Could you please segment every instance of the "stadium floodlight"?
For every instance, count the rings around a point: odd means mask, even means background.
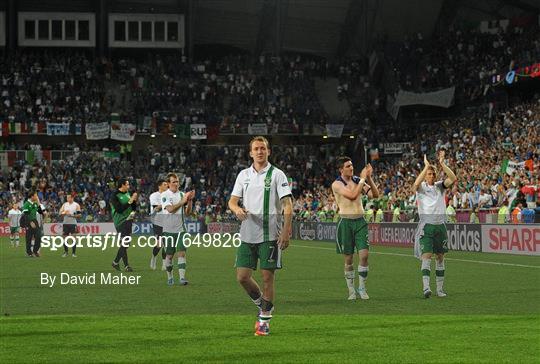
[[[150,136],[151,138],[155,138],[155,134],[151,134]]]
[[[173,134],[173,138],[177,138],[177,135],[175,134]]]
[[[329,136],[325,135],[324,134],[323,139],[327,139],[328,137]]]
[[[354,135],[350,135],[349,137],[350,139],[354,139],[355,138]]]

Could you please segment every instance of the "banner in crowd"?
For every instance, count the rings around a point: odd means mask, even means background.
[[[6,152],[0,152],[0,170],[7,169],[9,165],[8,162],[8,153]]]
[[[190,138],[193,140],[202,140],[207,139],[207,133],[206,124],[191,124],[190,127]]]
[[[46,122],[42,121],[22,122],[4,121],[0,123],[0,136],[6,136],[20,134],[45,134],[47,130]]]
[[[379,146],[383,151],[384,154],[401,154],[405,152],[406,150],[410,148],[411,144],[412,143],[401,142],[403,143],[381,143]]]
[[[111,123],[110,130],[110,138],[114,140],[123,141],[133,141],[135,137],[136,131],[136,125],[129,123]]]
[[[47,122],[46,125],[47,131],[47,135],[52,136],[59,135],[63,136],[72,134],[70,132],[70,123],[53,123]]]
[[[110,126],[108,122],[103,122],[99,123],[90,123],[86,124],[86,129],[85,127],[86,135],[86,139],[89,140],[99,140],[108,139],[109,137],[110,130]]]
[[[426,105],[442,107],[446,108],[450,107],[453,103],[454,99],[455,87],[451,87],[449,88],[437,91],[425,93],[416,93],[402,90],[401,89],[397,95],[396,100],[393,106],[399,106],[422,105]]]
[[[506,32],[506,28],[507,28],[509,24],[509,20],[507,19],[501,19],[499,20],[494,20],[484,21],[480,22],[480,32],[483,33],[497,34],[500,30],[502,27]]]
[[[507,167],[506,172],[508,175],[512,175],[515,172],[520,170],[525,169],[525,162],[515,162],[509,161]]]
[[[531,255],[540,256],[540,227],[538,224],[524,225],[501,225],[483,224],[481,227],[482,251],[487,252],[526,255]]]
[[[22,132],[22,123],[18,122],[9,122],[9,131],[8,129],[9,134],[21,134]]]
[[[344,126],[343,124],[326,124],[326,132],[328,137],[331,138],[341,138],[343,132]]]
[[[259,123],[255,124],[249,124],[248,129],[248,133],[251,135],[267,135],[268,133],[268,129],[266,124],[262,123]]]
[[[119,152],[108,151],[104,151],[106,152],[103,152],[103,158],[108,159],[117,159],[119,160],[121,156]]]

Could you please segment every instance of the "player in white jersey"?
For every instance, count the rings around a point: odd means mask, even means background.
[[[176,251],[178,251],[178,262],[179,284],[184,285],[189,284],[185,277],[186,271],[186,248],[183,243],[183,238],[185,233],[184,218],[184,214],[190,214],[192,209],[192,201],[195,194],[193,190],[186,193],[179,191],[179,181],[176,174],[170,173],[167,177],[169,188],[161,194],[161,204],[164,211],[163,216],[163,232],[162,243],[166,252],[166,260],[167,282],[169,286],[174,284],[172,260]]]
[[[159,243],[159,238],[163,233],[163,224],[162,220],[163,214],[163,210],[161,200],[161,194],[168,189],[168,182],[163,179],[159,179],[157,183],[158,191],[151,194],[149,198],[150,202],[150,216],[153,226],[153,230],[154,234],[158,239],[158,245],[152,249],[152,255],[150,263],[150,268],[155,271],[156,265],[157,256],[160,250],[162,250],[162,270],[166,270],[165,258],[166,260],[166,253],[165,249],[161,249],[161,245]]]
[[[253,160],[253,164],[248,168],[241,171],[238,175],[228,204],[230,209],[242,222],[240,230],[241,244],[237,251],[236,259],[237,279],[252,300],[259,309],[259,314],[255,326],[255,335],[264,336],[269,334],[269,322],[272,317],[274,294],[274,274],[276,269],[282,269],[281,252],[288,247],[292,224],[292,194],[286,175],[279,169],[269,163],[270,149],[266,138],[259,136],[252,139],[250,143],[250,156]],[[256,269],[259,260],[263,282],[263,291],[252,277],[252,272]],[[238,206],[241,198],[244,206]]]
[[[19,239],[20,231],[20,220],[22,213],[19,209],[18,203],[13,203],[12,208],[8,212],[8,216],[10,227],[10,238],[11,246],[18,247],[20,242],[20,237]]]
[[[81,215],[81,210],[80,206],[76,201],[75,203],[72,194],[67,194],[66,201],[62,206],[59,214],[63,216],[63,236],[65,237],[76,233],[77,220],[76,218]],[[64,242],[64,252],[62,257],[67,257],[68,253],[68,247]],[[72,257],[76,257],[76,243],[72,248]]]
[[[436,278],[437,296],[445,298],[446,294],[443,289],[445,268],[444,255],[448,250],[447,245],[448,238],[445,224],[446,220],[446,209],[444,197],[445,190],[451,187],[457,179],[454,173],[445,163],[444,159],[445,155],[444,151],[439,151],[439,162],[446,175],[447,179],[435,182],[437,175],[436,168],[429,163],[425,154],[424,159],[425,166],[414,182],[413,189],[416,193],[416,197],[418,204],[418,211],[420,220],[415,237],[415,255],[422,260],[421,266],[423,285],[423,294],[425,298],[429,298],[432,293],[430,287],[431,259],[433,253],[436,255]]]

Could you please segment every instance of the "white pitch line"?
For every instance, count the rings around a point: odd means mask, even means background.
[[[509,263],[498,262],[484,261],[463,259],[451,258],[445,258],[445,260],[454,261],[474,263],[483,264],[494,265],[509,266],[531,268],[540,269],[540,266],[529,265]],[[410,254],[393,253],[377,252],[370,252],[370,254],[388,255],[395,256],[400,256],[407,257],[416,258],[414,255]],[[318,247],[293,244],[292,243],[291,247],[298,247],[314,249],[325,250],[331,250],[335,251],[335,248]]]

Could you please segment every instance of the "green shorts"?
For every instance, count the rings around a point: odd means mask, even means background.
[[[361,218],[353,219],[340,218],[337,227],[337,233],[336,231],[337,238],[336,253],[348,255],[354,254],[355,250],[359,251],[365,249],[369,249],[368,224],[362,216]]]
[[[420,239],[420,245],[422,254],[427,253],[436,253],[436,254],[449,252],[447,247],[448,239],[446,227],[444,224],[440,224],[436,225],[432,224],[425,224],[423,230],[423,234]]]
[[[270,241],[257,244],[253,244],[242,242],[236,253],[236,257],[235,268],[250,268],[253,270],[257,270],[257,261],[260,260],[260,269],[269,270],[282,269],[281,250],[278,246],[276,241]]]
[[[174,255],[176,251],[185,251],[188,249],[184,245],[183,241],[183,237],[188,234],[186,232],[174,233],[163,232],[161,237],[162,247],[165,251],[167,255]]]
[[[20,229],[20,227],[10,227],[10,234],[14,234],[19,233]]]

